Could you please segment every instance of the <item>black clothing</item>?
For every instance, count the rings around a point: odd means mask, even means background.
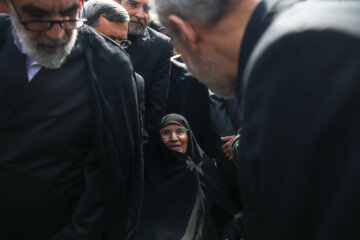
[[[216,144],[219,140],[212,126],[210,116],[210,104],[208,94],[208,90],[206,86],[202,84],[195,78],[189,75],[186,70],[179,67],[172,63],[171,68],[168,99],[166,106],[166,114],[175,113],[184,116],[192,127],[194,135],[196,136],[198,143],[203,150],[212,158],[216,157],[217,151]]]
[[[54,70],[42,68],[30,83],[27,79],[26,58],[16,47],[11,33],[11,26],[8,16],[0,14],[0,198],[0,238],[9,240],[34,239],[129,239],[137,226],[142,186],[142,166],[138,112],[133,71],[128,55],[111,41],[104,38],[86,26],[79,30],[78,39],[71,54],[61,68]]]
[[[156,134],[157,125],[161,118],[165,113],[166,103],[168,90],[170,70],[170,58],[172,55],[172,44],[170,38],[148,27],[147,27],[142,36],[133,36],[129,35],[129,39],[133,42],[127,50],[131,58],[135,71],[143,77],[145,82],[145,128],[150,136]]]
[[[285,11],[274,21],[263,35],[252,53],[245,72],[242,84],[244,92],[244,108],[239,150],[240,157],[238,161],[240,190],[244,208],[243,217],[244,228],[248,239],[359,239],[358,224],[360,193],[360,150],[360,95],[358,89],[360,89],[360,28],[360,3],[356,1],[310,1],[297,4]]]
[[[242,40],[238,65],[237,84],[237,89],[236,96],[241,104],[242,102],[242,82],[244,70],[248,62],[250,56],[260,38],[265,31],[275,18],[284,10],[290,7],[294,4],[303,1],[303,0],[262,0],[258,5],[252,15],[245,30],[243,39]]]
[[[227,193],[227,187],[222,184],[222,178],[215,167],[214,164],[198,146],[191,129],[185,118],[176,114],[169,114],[164,117],[161,123],[162,127],[167,125],[173,123],[186,127],[188,131],[187,153],[183,154],[169,149],[159,139],[152,153],[152,158],[146,162],[145,173],[145,191],[142,217],[140,223],[140,230],[137,239],[158,240],[177,240],[182,239],[186,240],[201,239],[211,240],[212,239],[225,239],[225,236],[232,240],[232,216],[237,210],[232,201]]]
[[[229,136],[236,135],[241,126],[240,113],[239,115],[240,109],[240,104],[239,100],[235,97],[231,99],[224,99],[218,98],[215,94],[211,93],[209,94],[210,104],[210,113],[212,125],[215,131],[219,137]]]
[[[210,114],[211,122],[212,126],[218,137],[216,143],[217,154],[216,157],[217,161],[217,165],[219,170],[227,180],[227,185],[233,189],[233,193],[234,197],[238,198],[237,194],[236,177],[237,170],[234,164],[234,162],[228,159],[221,148],[225,142],[221,140],[221,137],[230,136],[236,135],[241,126],[240,114],[240,104],[239,99],[235,97],[227,100],[219,98],[213,93],[209,91]]]
[[[143,143],[148,141],[148,135],[145,129],[144,120],[145,122],[145,83],[143,78],[140,74],[136,73],[135,72],[135,77],[134,77],[136,85],[137,93],[137,97],[139,109],[140,117],[141,129],[142,141]]]

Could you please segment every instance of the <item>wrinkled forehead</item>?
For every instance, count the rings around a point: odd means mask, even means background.
[[[13,0],[14,4],[19,8],[23,10],[28,10],[39,11],[43,10],[49,13],[57,13],[61,12],[74,10],[79,8],[81,0]]]

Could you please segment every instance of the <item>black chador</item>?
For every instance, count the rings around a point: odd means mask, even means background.
[[[213,162],[198,146],[192,131],[186,119],[180,115],[174,114],[169,114],[164,117],[160,125],[163,127],[171,123],[186,127],[188,136],[187,149],[186,154],[168,149],[161,141],[159,136],[156,146],[153,149],[152,155],[145,164],[145,186],[142,218],[140,220],[140,229],[136,239],[147,240],[192,240],[233,239],[233,235],[232,215],[236,213],[237,209],[229,196],[227,186],[223,184],[223,180],[221,175],[217,170]]]
[[[77,42],[70,56],[60,69],[52,70],[43,67],[29,83],[27,78],[26,57],[15,46],[8,17],[1,15],[0,20],[0,239],[12,240],[33,239],[128,239],[136,227],[140,204],[142,185],[142,166],[139,133],[139,121],[132,69],[127,54],[113,43],[85,27],[79,31]]]

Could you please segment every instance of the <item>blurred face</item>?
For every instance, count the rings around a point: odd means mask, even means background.
[[[185,62],[190,73],[206,86],[219,97],[227,99],[231,98],[235,95],[236,83],[236,71],[234,75],[229,74],[226,70],[228,67],[221,59],[222,57],[210,46],[207,47],[205,51],[199,54],[195,54],[188,49],[185,44],[181,43],[174,35],[173,42],[178,52],[180,52],[183,61]]]
[[[77,30],[65,30],[57,23],[53,24],[49,30],[37,32],[27,30],[24,25],[20,22],[20,18],[25,21],[48,20],[66,20],[77,19],[79,8],[79,0],[12,0],[13,5],[9,4],[10,8],[10,14],[12,22],[20,37],[24,49],[27,55],[33,60],[38,62],[46,68],[59,68],[64,63],[66,58],[70,53],[76,41]]]
[[[150,10],[148,3],[150,1],[146,0],[122,0],[121,4],[127,11],[130,17],[130,21],[129,32],[130,35],[139,35],[143,34],[144,31],[150,20],[149,10]]]
[[[128,23],[126,22],[122,23],[118,22],[112,22],[106,19],[105,17],[101,16],[99,19],[99,26],[94,27],[95,29],[108,37],[116,42],[120,45],[121,40],[125,40],[127,39],[128,31]]]
[[[170,124],[168,125],[162,129],[160,133],[162,142],[170,149],[181,153],[186,154],[187,148],[188,137],[186,128],[183,127],[176,124]]]

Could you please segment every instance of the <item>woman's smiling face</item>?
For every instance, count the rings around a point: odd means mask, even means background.
[[[162,142],[170,149],[181,153],[186,154],[187,149],[187,145],[188,139],[187,130],[185,127],[175,124],[170,124],[161,129],[160,133]]]

